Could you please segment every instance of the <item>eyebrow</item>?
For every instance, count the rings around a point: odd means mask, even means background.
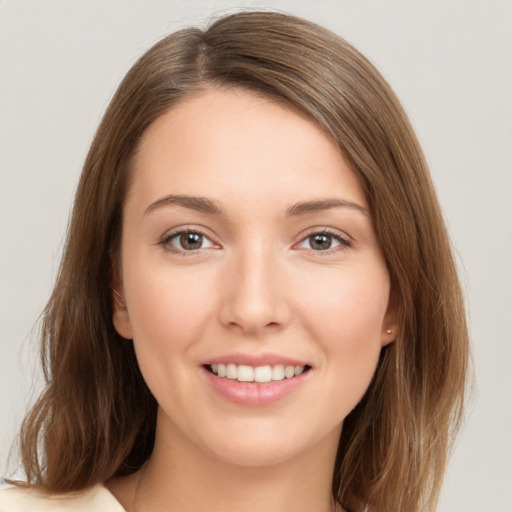
[[[164,206],[175,205],[195,210],[204,213],[214,215],[225,215],[224,210],[212,200],[203,197],[199,197],[184,195],[177,195],[171,194],[159,199],[153,203],[145,210],[144,215]],[[354,209],[368,216],[368,210],[361,205],[347,200],[335,198],[326,198],[296,203],[290,206],[287,210],[287,215],[292,216],[299,216],[341,207]]]
[[[361,205],[347,200],[335,198],[327,198],[325,199],[321,199],[303,202],[300,202],[290,206],[287,210],[287,214],[291,216],[298,216],[318,212],[340,207],[344,207],[356,210],[366,215],[370,215],[367,209]]]
[[[176,205],[195,210],[204,213],[215,215],[225,215],[221,207],[211,200],[203,197],[198,197],[183,195],[175,195],[171,194],[159,199],[153,203],[145,210],[144,215],[164,206],[172,205]]]

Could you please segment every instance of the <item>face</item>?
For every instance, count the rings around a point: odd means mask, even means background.
[[[291,459],[309,450],[324,447],[335,451],[344,418],[362,398],[374,373],[382,346],[392,341],[395,317],[389,304],[389,277],[360,183],[333,141],[308,119],[271,101],[241,90],[212,89],[181,102],[156,121],[144,134],[135,162],[133,178],[124,208],[121,261],[115,296],[114,326],[123,337],[132,338],[142,373],[159,406],[157,437],[179,438],[211,457],[245,465],[263,465]]]

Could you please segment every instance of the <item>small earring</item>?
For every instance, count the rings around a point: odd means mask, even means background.
[[[388,335],[393,333],[393,329],[386,329],[386,334],[388,334]]]

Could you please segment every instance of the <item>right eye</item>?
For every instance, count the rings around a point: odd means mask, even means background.
[[[201,249],[215,247],[212,241],[202,233],[192,230],[182,230],[184,231],[176,232],[164,238],[161,243],[166,247],[173,251],[180,252],[187,252],[199,250]]]

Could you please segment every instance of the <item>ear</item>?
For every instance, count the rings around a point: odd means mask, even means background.
[[[381,346],[383,347],[395,341],[398,334],[399,327],[398,318],[398,302],[396,298],[396,294],[390,291],[390,295],[388,305],[384,318],[382,326],[381,341]]]
[[[128,310],[124,298],[124,292],[122,284],[118,278],[115,278],[111,287],[112,293],[113,317],[113,324],[118,334],[126,339],[131,339],[133,338],[131,322],[129,316]]]

